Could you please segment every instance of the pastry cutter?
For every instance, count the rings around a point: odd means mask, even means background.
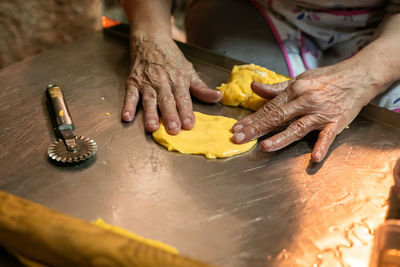
[[[69,110],[60,87],[56,85],[51,84],[47,86],[47,93],[50,99],[56,120],[57,125],[56,129],[62,137],[48,147],[48,156],[53,160],[64,163],[74,163],[86,160],[95,154],[97,150],[97,145],[94,140],[87,137],[74,135],[75,126],[72,121]]]

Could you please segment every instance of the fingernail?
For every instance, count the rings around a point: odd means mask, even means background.
[[[234,132],[236,132],[242,129],[243,127],[244,129],[244,126],[240,124],[236,125],[232,128]]]
[[[322,160],[321,159],[321,154],[318,150],[318,152],[315,153],[317,154],[315,154],[318,161]]]
[[[267,140],[263,142],[263,146],[264,150],[268,151],[272,149],[273,142],[271,140]]]
[[[168,123],[168,129],[171,130],[176,129],[178,126],[176,122],[174,121],[172,121]]]
[[[234,140],[238,143],[242,142],[245,138],[245,134],[241,132],[239,133],[238,133],[234,135]]]
[[[131,112],[129,111],[125,111],[123,114],[124,117],[130,117],[131,116]]]
[[[187,126],[191,125],[192,121],[190,118],[185,118],[183,122],[184,125]]]

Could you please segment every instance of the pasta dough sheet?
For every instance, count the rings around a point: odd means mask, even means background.
[[[265,68],[252,64],[245,65],[235,65],[231,73],[231,76],[227,83],[224,83],[216,89],[223,93],[222,104],[230,106],[241,106],[255,111],[268,101],[268,100],[261,97],[254,93],[251,88],[251,83],[254,81],[266,84],[271,84],[285,81],[291,79],[283,75],[278,74]]]
[[[207,115],[198,112],[194,112],[196,120],[194,128],[190,130],[182,130],[176,135],[169,135],[162,123],[157,131],[153,132],[153,137],[156,142],[168,149],[168,151],[174,150],[184,154],[203,154],[208,159],[228,157],[248,151],[256,144],[257,140],[254,140],[244,144],[236,144],[231,141],[233,134],[231,131],[232,126],[238,121],[229,117]]]

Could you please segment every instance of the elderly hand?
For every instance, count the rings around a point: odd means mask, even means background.
[[[312,152],[311,157],[314,162],[320,162],[325,156],[334,139],[357,115],[361,109],[365,105],[386,86],[379,83],[379,78],[373,77],[373,71],[357,63],[345,61],[339,64],[307,71],[293,79],[285,82],[271,85],[255,83],[251,84],[253,91],[262,97],[273,98],[256,112],[236,123],[233,128],[234,135],[232,140],[236,143],[244,143],[264,135],[279,126],[290,123],[286,129],[261,142],[261,149],[266,152],[278,150],[300,139],[313,130],[320,130],[319,136]]]
[[[157,107],[160,110],[163,122],[169,134],[177,134],[181,128],[186,129],[190,129],[194,126],[195,118],[192,109],[192,103],[189,91],[197,98],[202,101],[211,103],[218,102],[221,98],[220,92],[209,88],[199,77],[193,68],[192,64],[186,60],[184,56],[172,39],[167,37],[151,38],[141,36],[131,38],[131,72],[126,84],[126,89],[125,100],[121,116],[123,121],[132,121],[135,116],[136,107],[139,100],[139,91],[142,96],[142,102],[144,110],[144,122],[146,130],[152,132],[159,128],[159,119]]]

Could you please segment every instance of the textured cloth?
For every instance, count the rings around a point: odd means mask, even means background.
[[[336,0],[313,1],[309,0],[253,0],[252,2],[259,10],[267,21],[277,40],[288,65],[290,76],[294,77],[309,69],[325,66],[332,65],[353,56],[370,42],[385,13],[397,13],[400,0],[394,0],[386,2],[381,0],[350,1]],[[395,82],[387,92],[374,102],[384,107],[396,111],[400,110],[400,86]]]
[[[0,0],[0,68],[53,47],[67,42],[94,31],[101,29],[101,0],[87,0],[85,1],[77,0]]]

